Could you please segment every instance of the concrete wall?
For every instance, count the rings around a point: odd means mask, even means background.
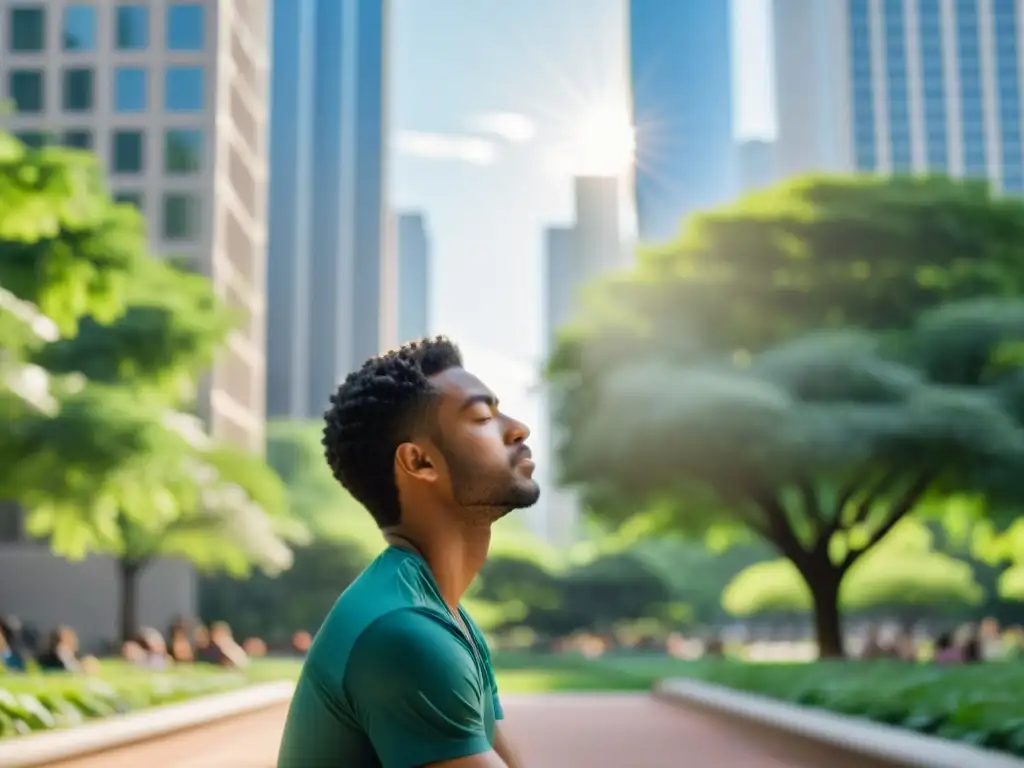
[[[78,631],[84,650],[95,650],[105,642],[117,638],[119,618],[119,589],[114,561],[103,557],[90,557],[80,562],[71,562],[55,557],[44,547],[33,544],[0,544],[0,614],[14,614],[45,633],[58,624],[66,624]],[[152,626],[163,632],[174,614],[194,616],[197,608],[195,572],[186,562],[164,560],[155,562],[146,570],[140,581],[138,614],[142,626]]]

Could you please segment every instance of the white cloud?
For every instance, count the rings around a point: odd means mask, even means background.
[[[491,112],[478,115],[471,122],[471,130],[493,135],[509,143],[520,144],[530,142],[536,135],[536,127],[531,119],[521,114],[509,112]]]
[[[497,155],[496,147],[492,142],[472,136],[453,134],[444,134],[415,131],[400,131],[396,137],[396,150],[403,154],[426,159],[458,161],[479,165],[490,165],[495,162]]]

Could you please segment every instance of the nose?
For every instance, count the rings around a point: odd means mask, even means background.
[[[507,417],[506,438],[507,443],[512,445],[525,442],[529,437],[531,433],[530,428],[524,423],[511,417]]]

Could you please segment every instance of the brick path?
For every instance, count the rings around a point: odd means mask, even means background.
[[[794,756],[782,745],[754,743],[713,718],[654,701],[646,695],[599,694],[558,694],[539,696],[508,696],[504,702],[508,726],[530,768],[773,768],[822,768],[821,757]],[[286,707],[278,707],[133,746],[55,765],[49,768],[273,768]]]

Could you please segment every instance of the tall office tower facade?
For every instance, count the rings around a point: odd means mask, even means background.
[[[274,0],[274,70],[271,119],[271,162],[275,181],[271,191],[269,268],[268,411],[271,415],[301,418],[321,415],[338,382],[362,360],[394,344],[395,283],[397,270],[385,199],[388,0]]]
[[[181,258],[211,277],[217,293],[244,318],[242,327],[230,337],[205,384],[198,408],[215,436],[258,451],[263,449],[264,394],[267,108],[269,68],[265,4],[258,1],[93,0],[89,2],[0,0],[0,89],[14,111],[0,117],[0,123],[30,144],[60,143],[94,151],[107,168],[112,191],[119,200],[135,204],[146,217],[153,252]]]
[[[624,245],[621,231],[620,178],[611,176],[588,176],[574,178],[574,202],[575,220],[572,255],[569,265],[570,282],[576,289],[602,274],[624,268],[630,264],[631,257]]]
[[[398,340],[403,342],[424,337],[430,332],[429,306],[431,289],[430,282],[430,265],[431,247],[424,214],[408,212],[397,215],[398,283]]]
[[[1024,191],[1024,139],[1021,126],[1021,44],[1024,21],[1024,3],[1020,0],[838,0],[829,4],[808,0],[774,0],[774,17],[781,170],[790,173],[819,168],[884,173],[937,172],[989,180],[999,189],[1010,192]],[[812,129],[821,133],[816,141],[808,134]]]
[[[737,144],[739,189],[744,192],[760,189],[771,185],[776,179],[776,167],[775,146],[774,142],[762,140],[746,140]]]
[[[561,488],[555,483],[559,473],[557,451],[562,438],[556,419],[556,395],[545,387],[542,397],[548,455],[542,466],[540,480],[546,488],[539,507],[528,519],[533,532],[556,546],[569,546],[579,538],[579,522],[580,514],[578,496],[572,489]],[[575,272],[583,261],[578,251],[577,227],[549,227],[544,233],[545,285],[543,315],[546,354],[553,352],[559,330],[572,319],[574,297],[583,282]],[[589,212],[585,220],[593,219],[595,212]],[[596,233],[592,231],[591,242]]]
[[[94,151],[107,170],[111,190],[118,200],[136,205],[145,216],[152,252],[182,259],[211,278],[215,290],[244,320],[221,352],[200,393],[198,408],[215,437],[255,451],[263,451],[264,389],[267,111],[269,71],[267,6],[263,0],[35,0],[0,0],[0,100],[10,102],[11,110],[0,115],[0,125],[33,146],[55,143]],[[116,636],[116,566],[110,558],[92,557],[76,564],[51,556],[47,548],[11,530],[0,542],[0,605],[37,626],[72,625],[87,649]],[[145,625],[164,626],[173,614],[196,615],[194,569],[179,561],[161,560],[153,564],[140,583],[139,618]]]
[[[736,158],[733,129],[730,3],[725,0],[688,0],[679,3],[660,0],[629,0],[629,39],[633,122],[636,132],[636,164],[635,185],[638,231],[640,241],[662,241],[675,236],[685,215],[730,201],[736,193]]]
[[[613,176],[589,176],[574,179],[575,223],[568,227],[549,227],[544,233],[545,282],[544,323],[546,354],[553,352],[559,329],[572,320],[579,293],[586,284],[603,275],[627,267],[632,259],[623,239],[621,209],[623,179]],[[557,448],[562,438],[556,419],[557,393],[546,389],[543,394],[548,457],[541,478],[548,490],[531,520],[533,531],[557,546],[569,546],[581,536],[580,498],[572,488],[558,488]]]

